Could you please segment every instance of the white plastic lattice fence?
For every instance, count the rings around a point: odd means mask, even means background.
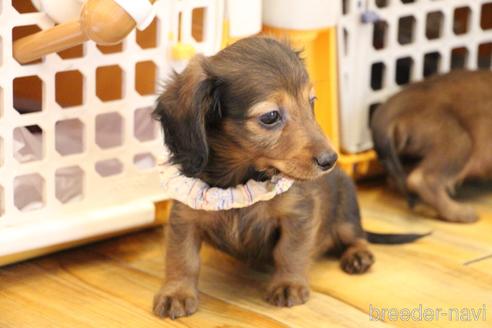
[[[442,73],[456,68],[483,69],[490,69],[492,56],[492,0],[343,0],[343,15],[340,20],[339,29],[339,69],[341,88],[341,133],[342,147],[346,152],[355,153],[373,148],[368,126],[371,110],[408,82],[420,80],[435,73]]]
[[[193,44],[199,52],[210,54],[219,49],[223,16],[223,0],[160,1],[156,3],[157,17],[145,31],[134,31],[118,46],[100,47],[90,42],[69,51],[50,55],[33,63],[21,65],[12,56],[12,41],[38,29],[50,28],[54,24],[47,16],[26,5],[26,1],[0,1],[0,150],[1,154],[0,173],[0,256],[149,224],[154,220],[154,201],[161,200],[157,173],[153,166],[162,149],[162,142],[158,125],[149,117],[156,97],[158,80],[164,80],[173,65],[169,55],[171,47],[178,39]],[[204,12],[204,40],[196,41],[192,36],[192,13],[197,7]]]

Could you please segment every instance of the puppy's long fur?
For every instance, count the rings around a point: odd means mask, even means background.
[[[375,259],[367,247],[366,234],[362,229],[354,185],[348,177],[335,167],[336,155],[314,118],[313,107],[314,97],[307,73],[299,56],[287,46],[272,39],[255,37],[239,41],[211,57],[196,56],[182,74],[175,74],[160,98],[154,114],[162,123],[166,143],[172,153],[173,162],[181,165],[184,174],[202,179],[212,186],[228,187],[243,183],[251,179],[263,180],[279,172],[298,180],[291,189],[269,201],[257,203],[247,208],[215,212],[194,210],[179,202],[174,203],[167,229],[166,281],[154,301],[154,312],[160,316],[179,317],[191,314],[197,310],[198,296],[199,248],[204,241],[227,253],[250,263],[273,265],[275,270],[265,299],[276,306],[289,306],[304,303],[309,295],[306,273],[311,257],[334,251],[341,255],[341,268],[350,273],[362,273],[369,269]],[[407,242],[416,239],[418,235],[384,236],[370,233],[369,238],[376,242]]]
[[[460,222],[472,222],[477,220],[478,216],[473,208],[458,203],[450,198],[449,193],[454,191],[455,186],[467,178],[492,178],[492,71],[456,71],[441,76],[437,76],[409,86],[391,98],[374,112],[371,122],[372,133],[376,151],[384,166],[397,183],[398,188],[409,197],[409,204],[414,203],[414,194],[436,209],[440,217],[447,221]],[[411,166],[408,176],[399,156],[411,156],[418,164]]]

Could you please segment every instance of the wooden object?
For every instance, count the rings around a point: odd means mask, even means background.
[[[58,25],[50,29],[36,33],[18,40],[13,44],[13,52],[15,59],[21,63],[28,63],[48,54],[64,50],[73,47],[86,41],[91,40],[102,45],[109,45],[118,43],[126,37],[136,26],[135,20],[122,8],[117,3],[112,0],[88,0],[83,6],[79,20]],[[148,0],[152,3],[157,0]]]

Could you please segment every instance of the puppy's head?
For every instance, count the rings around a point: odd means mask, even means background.
[[[181,165],[183,173],[189,176],[196,176],[208,166],[210,149],[222,158],[233,157],[236,164],[248,165],[259,171],[273,169],[293,178],[301,180],[312,179],[328,171],[334,166],[337,156],[315,120],[313,111],[315,98],[312,87],[302,61],[297,53],[288,46],[275,40],[262,37],[251,37],[237,42],[211,57],[196,56],[182,73],[174,76],[159,99],[154,114],[162,123],[166,143],[171,152],[173,162]]]

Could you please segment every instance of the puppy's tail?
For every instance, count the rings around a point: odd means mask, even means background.
[[[409,191],[406,186],[406,172],[405,172],[398,156],[395,144],[395,132],[396,126],[393,124],[381,124],[381,121],[373,120],[371,127],[374,146],[379,159],[389,174],[395,181],[398,189],[407,199],[408,204],[410,208],[414,207],[417,200],[416,196]]]
[[[410,243],[422,238],[431,234],[432,232],[425,233],[421,234],[414,233],[398,234],[394,234],[378,233],[366,231],[366,238],[369,243],[378,244],[403,244]]]

